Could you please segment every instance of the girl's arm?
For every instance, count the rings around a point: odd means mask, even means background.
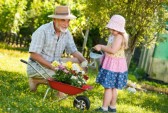
[[[122,40],[123,39],[122,35],[119,35],[115,37],[113,42],[112,46],[101,45],[99,44],[94,47],[96,50],[100,51],[101,50],[110,54],[114,54],[115,53],[121,48]]]

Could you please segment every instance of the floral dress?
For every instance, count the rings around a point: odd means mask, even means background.
[[[114,54],[110,54],[106,53],[105,54],[102,64],[97,77],[96,80],[96,82],[101,84],[104,88],[114,88],[121,89],[126,86],[127,82],[128,71],[126,59],[124,49],[122,48]],[[109,47],[112,43],[112,39],[111,38],[113,37],[110,37],[108,43]]]

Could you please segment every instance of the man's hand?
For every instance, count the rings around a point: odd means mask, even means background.
[[[80,64],[82,68],[83,67],[87,67],[88,65],[88,61],[86,60],[84,61]]]

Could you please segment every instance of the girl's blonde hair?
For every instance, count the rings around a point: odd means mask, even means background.
[[[122,33],[123,39],[122,46],[124,49],[128,49],[128,41],[129,35],[125,32],[126,33]]]

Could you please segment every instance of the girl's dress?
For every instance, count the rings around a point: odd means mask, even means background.
[[[124,48],[122,48],[114,54],[110,54],[106,53],[105,54],[103,61],[101,65],[101,67],[99,71],[98,75],[96,79],[96,82],[101,84],[104,88],[114,88],[121,89],[126,86],[127,82],[128,71],[126,59],[125,55]],[[108,42],[109,47],[112,43],[112,37],[110,37],[108,41]]]

